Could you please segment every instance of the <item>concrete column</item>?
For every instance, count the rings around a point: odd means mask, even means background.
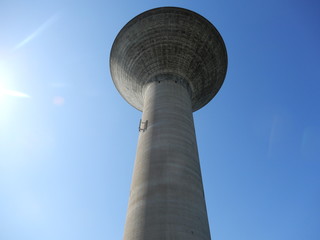
[[[205,202],[197,146],[194,127],[190,94],[183,84],[173,78],[168,77],[159,81],[153,81],[144,88],[144,102],[141,129],[139,135],[136,157],[124,235],[124,240],[211,240]]]

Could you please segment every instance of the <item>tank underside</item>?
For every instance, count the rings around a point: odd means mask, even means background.
[[[227,67],[227,52],[222,38],[219,33],[211,23],[197,13],[185,9],[173,7],[165,7],[149,10],[137,16],[124,26],[117,36],[111,49],[110,62],[110,67],[112,78],[117,89],[127,102],[139,110],[143,110],[143,100],[144,88],[146,84],[152,81],[160,81],[163,77],[172,79],[182,82],[190,91],[192,106],[192,110],[195,111],[207,104],[218,92],[225,78]]]

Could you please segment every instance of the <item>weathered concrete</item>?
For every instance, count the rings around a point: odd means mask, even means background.
[[[172,78],[168,76],[148,84],[145,88],[142,122],[148,121],[146,129],[140,131],[129,203],[124,236],[124,240],[209,240],[210,236],[201,175],[193,121],[191,101],[187,88]]]
[[[196,13],[185,9],[170,7],[166,7],[149,10],[137,16],[124,26],[117,36],[113,44],[110,57],[110,67],[112,78],[117,89],[127,102],[139,110],[143,110],[143,88],[145,84],[153,79],[159,74],[169,73],[182,78],[187,81],[192,91],[192,105],[193,111],[198,110],[210,101],[216,94],[220,88],[225,78],[227,66],[227,55],[224,43],[219,33],[211,23],[201,16]]]
[[[143,111],[133,177],[125,227],[124,240],[210,240],[210,234],[205,202],[192,113],[207,104],[218,92],[225,78],[227,66],[227,55],[224,43],[220,35],[213,25],[200,15],[185,9],[170,7],[151,9],[139,15],[130,21],[120,32],[116,38],[111,51],[110,60],[110,67],[112,78],[117,89],[127,102],[139,110]]]

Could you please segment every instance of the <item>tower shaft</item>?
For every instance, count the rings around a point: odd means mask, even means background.
[[[201,173],[196,140],[194,126],[190,93],[185,85],[173,78],[167,77],[163,79],[149,83],[144,89],[144,101],[143,110],[133,176],[131,188],[124,235],[124,240],[207,240],[211,239],[205,203]]]

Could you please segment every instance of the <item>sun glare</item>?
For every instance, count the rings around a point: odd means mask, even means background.
[[[8,96],[17,97],[30,98],[30,96],[29,95],[18,91],[6,89],[0,86],[0,97],[2,97],[6,95]]]
[[[9,89],[5,86],[8,85],[12,82],[13,78],[12,73],[4,66],[5,65],[0,63],[0,99],[2,99],[6,96],[17,97],[26,98],[30,98],[30,96],[28,94],[18,91],[10,89]]]
[[[17,101],[16,100],[24,98],[29,98],[31,97],[27,94],[19,91],[14,90],[12,90],[16,88],[16,86],[14,86],[14,79],[13,72],[9,66],[3,62],[0,62],[0,131],[2,135],[3,135],[7,128],[9,126],[12,115],[17,109],[16,110],[16,105]]]

